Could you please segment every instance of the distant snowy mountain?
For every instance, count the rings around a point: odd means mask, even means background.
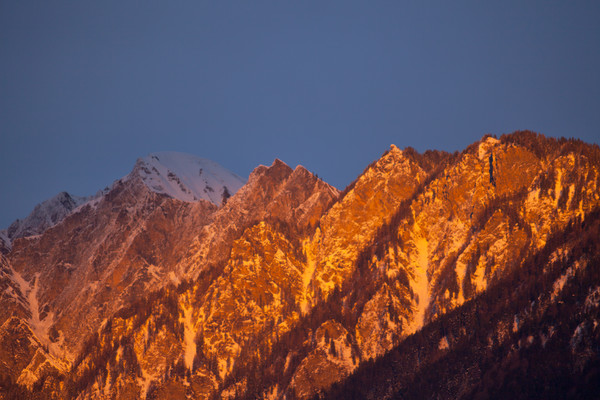
[[[245,184],[245,180],[216,163],[210,160],[201,158],[189,154],[174,152],[158,152],[138,159],[132,172],[121,180],[126,181],[137,175],[150,190],[187,202],[193,202],[201,199],[206,200],[218,206]],[[18,238],[38,235],[60,222],[69,215],[78,207],[89,201],[100,198],[108,192],[108,188],[92,196],[81,197],[62,192],[51,198],[35,206],[34,210],[24,219],[17,219],[6,229],[0,231],[0,240],[6,248],[10,248],[12,241]]]
[[[216,205],[221,205],[223,201],[244,185],[245,180],[214,162],[210,160],[197,157],[189,154],[174,152],[159,152],[150,154],[143,158],[138,159],[132,174],[138,174],[149,188],[156,193],[161,193],[183,201],[190,202],[197,201],[201,199],[209,201]]]
[[[4,240],[8,246],[12,240],[23,237],[38,235],[61,221],[72,212],[75,208],[91,199],[93,197],[81,197],[72,195],[66,192],[61,192],[55,196],[35,206],[34,210],[23,220],[18,219],[11,224],[7,229],[0,231],[0,240]]]

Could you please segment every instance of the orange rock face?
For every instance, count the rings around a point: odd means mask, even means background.
[[[20,344],[18,360],[10,365],[7,345],[2,346],[3,376],[12,378],[11,390],[34,390],[61,398],[200,398],[219,397],[308,398],[324,391],[351,374],[365,361],[379,358],[449,312],[456,310],[502,281],[574,223],[583,223],[599,208],[600,152],[597,146],[574,141],[548,139],[532,133],[520,132],[497,139],[488,135],[459,154],[390,148],[341,193],[300,166],[293,169],[277,159],[270,167],[260,166],[253,171],[246,184],[220,207],[204,201],[186,202],[152,192],[136,177],[118,182],[102,197],[78,209],[41,235],[17,239],[1,260],[0,286],[4,290],[1,334],[31,338],[31,346]],[[443,337],[434,344],[442,352],[452,348],[452,337]]]

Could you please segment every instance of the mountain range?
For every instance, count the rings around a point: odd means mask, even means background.
[[[526,130],[499,137],[487,135],[460,152],[418,151],[392,146],[341,192],[301,166],[293,168],[277,159],[269,166],[258,166],[245,181],[212,161],[185,154],[164,151],[137,160],[131,173],[90,197],[77,197],[64,192],[39,204],[26,219],[18,220],[0,234],[0,399],[150,399],[469,398],[600,398],[600,147],[573,139],[552,139]]]

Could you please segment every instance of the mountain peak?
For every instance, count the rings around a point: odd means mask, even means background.
[[[285,167],[291,168],[283,161],[276,157],[271,166],[272,167],[286,168]]]
[[[193,202],[203,199],[220,206],[225,191],[232,196],[246,181],[242,178],[211,160],[184,153],[168,151],[151,153],[144,157],[137,160],[136,165],[132,174],[139,176],[147,187],[154,192],[164,194],[177,199],[188,202]]]
[[[312,176],[312,173],[305,168],[305,167],[301,165],[297,165],[294,169],[294,171],[293,172],[297,174],[311,174]]]
[[[397,152],[402,153],[402,150],[398,148],[395,144],[391,144],[390,147],[390,152]]]
[[[277,181],[281,181],[287,178],[292,172],[292,168],[290,167],[284,162],[277,158],[273,162],[269,167],[262,165],[257,166],[250,174],[249,181],[253,180],[265,175],[271,177]]]
[[[75,196],[63,191],[52,197],[36,205],[32,212],[23,220],[18,219],[11,224],[4,232],[5,240],[7,244],[11,241],[18,238],[41,234],[47,229],[55,225],[61,221],[73,211],[77,207],[91,199],[91,197],[83,197]]]

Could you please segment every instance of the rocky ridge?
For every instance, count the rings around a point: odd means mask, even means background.
[[[0,242],[3,241],[5,245],[10,248],[11,242],[16,239],[29,236],[33,236],[41,234],[46,230],[60,222],[65,218],[79,206],[95,197],[96,196],[84,197],[74,196],[66,192],[62,192],[57,195],[37,205],[31,213],[23,220],[16,219],[7,229],[0,231]]]
[[[47,349],[46,357],[56,359],[56,370],[29,375],[20,367],[7,368],[4,387],[18,393],[20,376],[33,376],[25,386],[37,393],[63,398],[255,398],[306,398],[322,393],[356,371],[361,372],[377,359],[406,350],[405,344],[438,327],[440,322],[479,303],[521,271],[534,269],[530,261],[551,248],[555,255],[540,262],[538,275],[550,281],[553,293],[570,285],[572,275],[550,274],[553,259],[567,256],[579,246],[573,241],[556,241],[580,223],[592,227],[597,219],[600,154],[599,147],[574,140],[554,140],[526,131],[500,137],[486,136],[460,153],[427,152],[421,155],[409,148],[401,150],[394,146],[371,165],[341,194],[302,167],[292,169],[277,159],[270,167],[259,166],[244,186],[219,207],[207,202],[183,202],[148,189],[141,178],[119,181],[103,199],[86,206],[37,238],[16,240],[5,261],[6,276],[20,276],[30,286],[23,289],[13,279],[3,278],[15,305],[22,305],[24,314],[9,329],[19,329],[18,321],[47,321],[47,331],[32,329],[33,335]],[[425,353],[434,358],[458,347],[461,329],[476,330],[475,321],[469,320],[450,335],[434,335],[436,352]],[[591,241],[577,270],[586,271],[595,264],[585,258],[598,243]],[[538,290],[527,294],[553,304],[561,297]],[[85,321],[72,322],[71,317],[84,310],[89,313]],[[33,299],[37,302],[38,317],[26,315]],[[589,328],[580,340],[593,342],[595,328]],[[578,352],[598,353],[592,345],[584,345]],[[33,350],[24,350],[23,360],[33,360]],[[407,386],[401,379],[390,395]],[[59,290],[69,281],[69,290]]]

